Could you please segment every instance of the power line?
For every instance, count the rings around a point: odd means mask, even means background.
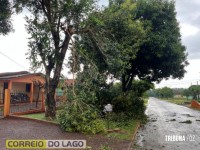
[[[8,59],[16,64],[21,67],[25,69],[26,70],[28,69],[26,68],[11,58],[2,52],[0,50],[0,52],[4,57],[8,58]]]

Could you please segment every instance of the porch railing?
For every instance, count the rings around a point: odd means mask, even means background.
[[[26,103],[30,101],[30,97],[24,92],[11,92],[10,95],[11,95],[10,98],[11,104],[20,103]]]
[[[11,115],[17,115],[28,114],[32,113],[43,112],[45,111],[44,100],[44,93],[39,93],[43,95],[41,95],[41,99],[37,102],[36,101],[30,102],[30,101],[29,97],[24,94],[15,92],[10,93],[10,90],[8,89],[6,89],[4,94],[4,102],[1,106],[0,104],[0,115],[5,117]],[[62,102],[60,101],[56,101],[56,105],[58,106],[62,106]]]

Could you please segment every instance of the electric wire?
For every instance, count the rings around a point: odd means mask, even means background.
[[[17,62],[4,53],[0,51],[0,55],[1,54],[8,59],[19,66],[25,69],[25,70],[29,70],[28,69]]]

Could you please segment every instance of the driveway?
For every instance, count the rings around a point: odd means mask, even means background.
[[[34,139],[45,140],[59,140],[57,139],[66,140],[86,140],[86,145],[91,147],[95,150],[99,149],[102,145],[108,145],[114,149],[115,150],[127,150],[128,147],[130,143],[130,141],[124,140],[119,140],[111,138],[101,135],[86,135],[79,133],[68,133],[61,130],[58,125],[54,124],[47,123],[30,120],[23,119],[17,118],[7,118],[5,119],[0,119],[0,148],[1,150],[5,150],[5,142],[7,139],[14,140],[24,140],[31,139],[36,140]]]
[[[134,150],[135,149],[160,150],[200,150],[200,111],[190,109],[186,107],[174,104],[154,98],[150,98],[148,104],[147,110],[146,111],[149,121],[147,124],[140,128],[137,134],[135,144],[140,146],[135,146]]]

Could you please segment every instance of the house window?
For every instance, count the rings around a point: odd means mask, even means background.
[[[26,92],[30,92],[31,90],[31,84],[26,84]]]

